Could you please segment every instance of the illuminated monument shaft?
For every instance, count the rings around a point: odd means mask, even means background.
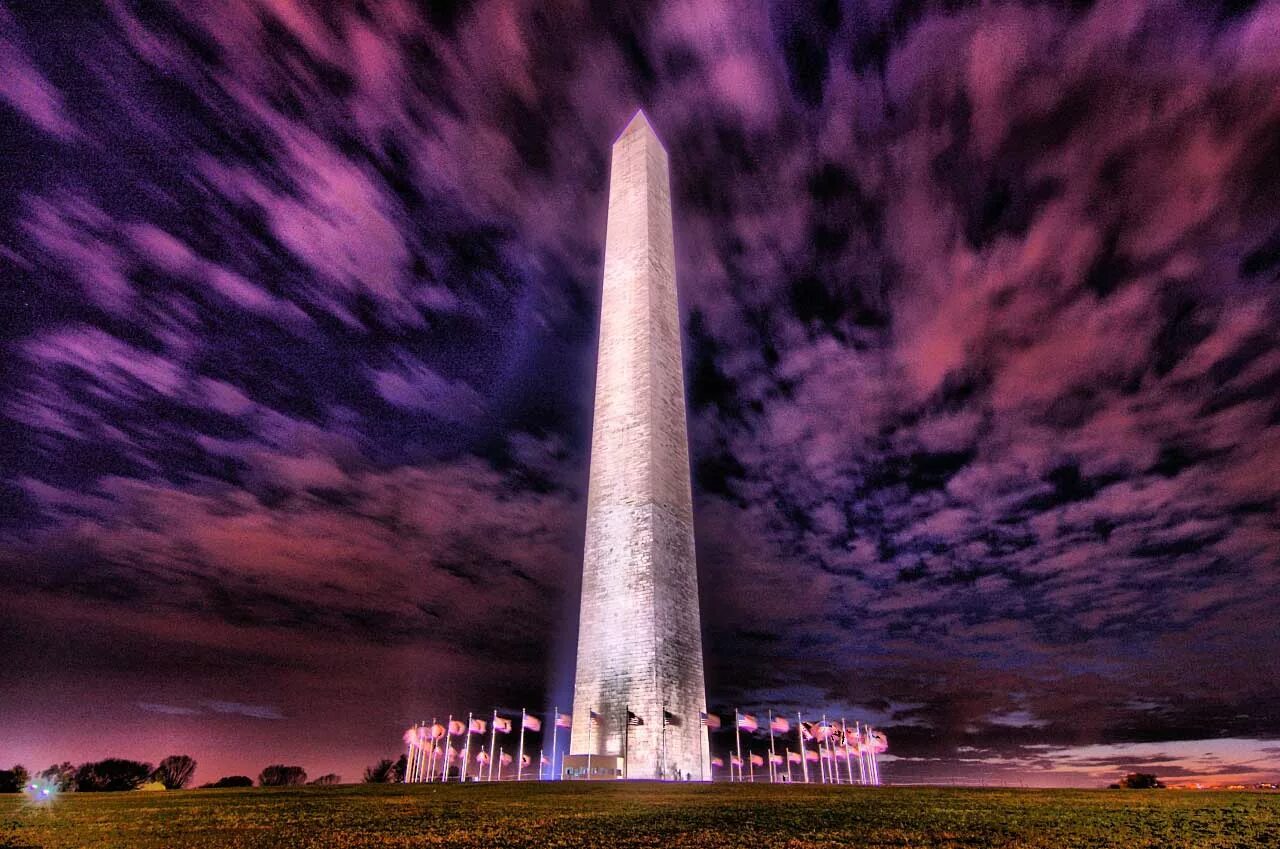
[[[614,145],[611,171],[574,706],[571,752],[622,765],[614,756],[626,755],[627,778],[711,778],[706,733],[700,717],[706,707],[695,560],[686,419],[667,154],[642,113],[637,113]],[[628,708],[642,724],[625,724]]]

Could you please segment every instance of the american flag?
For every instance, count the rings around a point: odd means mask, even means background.
[[[484,734],[487,729],[487,722],[481,719],[472,719],[470,725],[469,733],[476,734]]]
[[[750,731],[755,731],[759,728],[756,718],[749,714],[738,714],[737,723],[739,729]]]
[[[778,716],[773,718],[770,724],[770,727],[773,732],[780,733],[789,733],[790,727],[789,721],[784,717]]]
[[[715,730],[721,728],[721,721],[718,715],[701,712],[700,717],[702,722],[708,729]]]
[[[555,725],[562,728],[571,728],[572,723],[572,719],[569,714],[557,713],[556,718]]]
[[[528,730],[536,732],[540,731],[541,727],[541,721],[536,717],[525,714],[523,721],[523,727]]]
[[[502,717],[495,717],[493,720],[493,726],[495,731],[501,733],[509,733],[512,729],[512,722],[510,719]]]

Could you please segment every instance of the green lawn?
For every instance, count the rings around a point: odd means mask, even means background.
[[[21,797],[0,796],[0,847],[76,847],[146,849],[153,847],[643,847],[896,847],[1161,847],[1280,847],[1280,794],[1177,791],[1066,791],[739,785],[605,785],[508,783],[491,785],[358,786],[115,794],[68,794],[47,805],[33,805]]]

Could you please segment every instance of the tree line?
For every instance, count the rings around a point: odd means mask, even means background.
[[[0,793],[21,793],[35,783],[39,788],[61,793],[70,792],[107,792],[136,790],[150,783],[158,783],[168,790],[184,789],[190,784],[196,769],[196,761],[188,755],[170,755],[154,767],[150,763],[119,758],[109,758],[77,765],[67,762],[52,765],[33,775],[23,765],[15,765],[9,770],[0,770]],[[273,764],[264,768],[255,780],[249,776],[241,775],[224,776],[215,781],[200,785],[200,789],[259,787],[282,787],[308,785],[335,785],[343,783],[340,774],[329,773],[310,780],[304,768],[296,765]],[[397,783],[404,780],[407,756],[401,755],[397,761],[383,759],[364,770],[364,783]]]
[[[8,770],[0,770],[0,793],[20,793],[34,782],[41,787],[58,792],[102,792],[134,790],[146,783],[155,782],[167,789],[181,789],[189,784],[196,768],[196,761],[188,755],[172,755],[165,758],[156,767],[149,763],[117,758],[111,758],[77,765],[67,762],[52,765],[32,776],[23,765],[16,765]]]

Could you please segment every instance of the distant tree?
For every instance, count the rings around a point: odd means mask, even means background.
[[[152,776],[154,780],[161,782],[168,790],[182,789],[190,782],[196,768],[196,761],[188,755],[171,755],[162,760]]]
[[[305,784],[307,777],[305,770],[299,766],[288,766],[276,764],[266,767],[260,774],[258,780],[259,785],[264,787],[293,786]]]
[[[363,779],[364,783],[393,783],[391,776],[394,769],[394,762],[389,759],[381,759],[375,764],[365,769]]]
[[[341,783],[341,775],[330,773],[321,776],[309,782],[312,785],[323,785],[321,786],[337,785]]]
[[[254,783],[250,776],[226,776],[221,778],[214,782],[201,785],[201,789],[215,789],[252,787]]]
[[[76,767],[68,761],[60,764],[54,764],[37,774],[38,778],[51,785],[59,792],[69,792],[75,788]]]
[[[372,766],[365,768],[363,779],[364,783],[399,783],[403,781],[407,767],[407,756],[402,754],[398,760],[382,759]]]
[[[0,793],[17,793],[22,792],[29,782],[29,772],[21,765],[14,765],[10,770],[0,770]]]
[[[147,763],[115,758],[109,758],[101,761],[82,764],[77,769],[75,777],[76,790],[80,792],[105,792],[135,790],[153,774],[153,767]]]
[[[1156,775],[1148,773],[1129,773],[1116,784],[1110,785],[1111,789],[1160,789],[1166,787],[1163,783],[1159,781]]]

